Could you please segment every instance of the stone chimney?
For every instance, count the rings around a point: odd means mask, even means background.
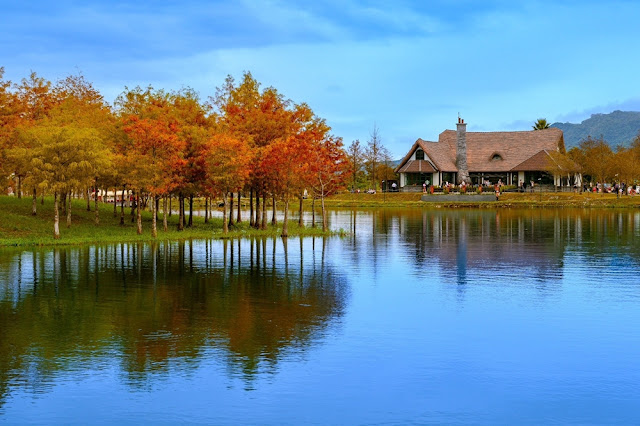
[[[462,118],[458,118],[457,129],[456,163],[456,165],[458,170],[456,183],[459,185],[463,182],[470,183],[469,173],[468,169],[467,160],[466,129],[466,124]]]

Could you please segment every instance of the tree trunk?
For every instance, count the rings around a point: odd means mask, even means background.
[[[19,174],[18,176],[18,186],[17,191],[18,199],[21,199],[22,197],[22,178]]]
[[[229,195],[230,195],[229,208],[229,226],[233,226],[234,224],[234,220],[233,216],[234,210],[234,197],[233,192],[230,192]]]
[[[169,194],[169,210],[168,214],[170,218],[172,215],[172,196],[173,195]]]
[[[99,217],[98,198],[98,180],[99,179],[95,178],[95,195],[94,199],[95,209],[95,224],[99,226]]]
[[[299,216],[298,225],[301,229],[304,225],[303,224],[303,197],[304,196],[300,195],[299,200]]]
[[[41,205],[44,205],[44,189],[41,193]]]
[[[229,230],[227,220],[227,193],[223,191],[223,234],[227,234]]]
[[[155,205],[156,217],[156,221],[159,221],[159,216],[158,218],[159,212],[159,206],[160,198],[157,194],[155,197]]]
[[[189,197],[189,216],[188,227],[192,227],[193,223],[193,196],[192,193]]]
[[[59,239],[60,237],[59,224],[59,209],[57,192],[54,192],[54,239]]]
[[[123,226],[124,224],[124,205],[125,193],[125,189],[124,185],[122,189],[121,202],[121,208],[120,225]]]
[[[276,211],[276,201],[275,196],[272,196],[272,218],[271,222],[272,226],[277,226]]]
[[[65,216],[66,216],[67,212],[67,202],[66,204],[67,198],[67,192],[63,192],[60,197],[60,201],[62,205],[62,215]]]
[[[152,236],[153,238],[157,238],[157,211],[156,194],[152,192],[151,196],[152,214]]]
[[[117,196],[117,189],[115,186],[113,189],[113,216],[114,218],[117,217]]]
[[[163,198],[163,230],[166,232],[168,230],[167,213],[167,200],[168,196],[166,194]]]
[[[289,202],[288,197],[285,197],[284,204],[284,215],[283,228],[281,236],[283,238],[287,238],[288,236],[288,212]]]
[[[324,201],[324,190],[322,190],[321,195],[321,203],[322,223],[322,228],[323,232],[326,232],[328,227],[326,212]]]
[[[253,193],[253,188],[250,188],[250,198],[249,202],[250,212],[250,226],[252,226],[253,227],[255,223],[254,214],[254,207],[253,202],[254,198]]]
[[[205,212],[204,223],[207,224],[208,224],[209,220],[209,197],[205,197]]]
[[[133,201],[130,206],[131,206],[130,217],[131,215],[131,223],[134,223],[135,221],[135,209],[137,205],[137,192],[133,191],[132,190],[132,195]]]
[[[136,196],[137,224],[137,233],[138,235],[142,234],[142,220],[140,196],[139,191]]]
[[[178,206],[179,212],[178,231],[182,231],[184,228],[184,207],[183,209],[184,203],[184,198],[182,193],[179,193],[178,202],[179,200],[179,208]]]
[[[315,200],[316,202],[315,196],[313,196],[312,201],[312,228],[314,228],[316,227],[316,223],[315,212],[316,214],[315,207]]]
[[[72,219],[71,209],[72,199],[71,193],[70,192],[67,198],[68,200],[67,215],[66,219],[67,221],[67,228],[69,228],[71,227]]]
[[[87,211],[90,212],[91,210],[90,204],[91,194],[91,187],[87,188],[86,196],[87,204]]]
[[[257,229],[261,228],[260,227],[260,196],[258,192],[256,192],[255,197],[255,201],[256,207],[255,216],[254,227]]]
[[[35,187],[33,187],[33,191],[32,208],[32,214],[34,217],[37,213],[37,188]]]
[[[238,191],[237,200],[237,217],[236,221],[237,223],[241,223],[242,222],[241,211],[241,193],[242,192]]]
[[[267,229],[267,225],[266,202],[266,194],[261,198],[263,198],[262,207],[261,226],[262,231]]]

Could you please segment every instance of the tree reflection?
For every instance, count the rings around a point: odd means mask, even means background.
[[[274,370],[283,353],[290,351],[304,352],[343,310],[346,278],[325,263],[303,268],[303,260],[312,261],[313,256],[300,257],[300,263],[289,262],[290,252],[296,245],[271,246],[272,256],[267,255],[267,240],[252,239],[237,241],[186,241],[162,244],[126,244],[96,247],[0,253],[0,343],[0,403],[19,377],[21,381],[47,381],[59,371],[74,370],[99,358],[106,357],[120,363],[124,380],[131,386],[143,386],[151,376],[165,374],[175,368],[187,369],[196,366],[207,351],[224,359],[230,372],[250,382],[258,374]],[[269,256],[273,265],[266,269]],[[300,250],[307,250],[300,242]]]

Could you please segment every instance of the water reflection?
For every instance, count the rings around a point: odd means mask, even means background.
[[[117,361],[124,381],[132,386],[144,386],[150,376],[164,374],[179,362],[181,372],[197,364],[204,351],[214,350],[218,357],[223,357],[231,375],[242,377],[248,386],[256,373],[275,371],[278,360],[285,353],[301,353],[321,339],[323,332],[343,311],[347,289],[345,278],[330,265],[303,255],[308,245],[319,244],[315,241],[292,240],[284,244],[281,240],[251,239],[252,240],[192,241],[150,245],[136,244],[26,251],[0,254],[0,393],[0,400],[4,399],[12,385],[42,391],[58,371],[74,369],[107,357]]]

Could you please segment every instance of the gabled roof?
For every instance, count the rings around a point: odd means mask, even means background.
[[[467,154],[467,163],[470,172],[493,172],[543,170],[549,165],[544,158],[550,157],[549,152],[557,151],[563,144],[563,131],[555,127],[543,130],[504,132],[466,132]],[[457,132],[452,130],[446,130],[439,135],[439,142],[430,142],[418,139],[397,167],[395,172],[413,172],[409,170],[400,170],[405,168],[414,151],[419,147],[423,149],[430,162],[437,171],[448,172],[457,172],[456,161]],[[526,169],[516,167],[532,167]]]
[[[542,150],[530,158],[529,158],[524,161],[518,165],[511,169],[511,171],[536,171],[545,170],[548,168],[552,161],[554,161],[547,150]]]
[[[466,132],[467,150],[467,163],[470,172],[493,172],[510,170],[537,154],[542,150],[557,151],[562,141],[563,131],[557,128],[551,128],[543,130],[504,132]],[[449,156],[455,165],[457,131],[447,130],[439,134],[439,143],[449,147]],[[501,159],[493,160],[495,154],[499,155]]]
[[[402,167],[398,169],[398,173],[432,173],[436,171],[432,164],[425,160],[408,160]]]

